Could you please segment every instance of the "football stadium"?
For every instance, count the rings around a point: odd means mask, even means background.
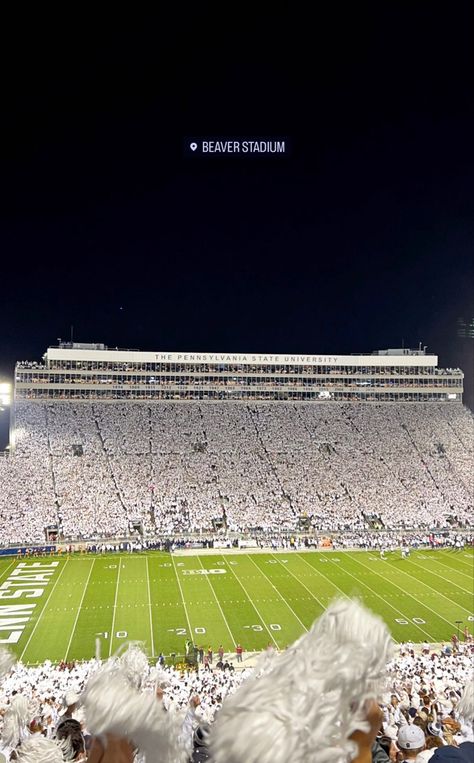
[[[473,4],[370,2],[310,4],[255,4],[172,3],[104,9],[50,5],[8,6],[2,38],[0,255],[0,763],[474,763],[474,193]]]
[[[327,696],[329,675],[339,687],[344,683],[334,659],[338,643],[348,650],[348,664],[365,666],[359,690],[364,697],[369,679],[384,691],[384,727],[387,736],[399,727],[401,716],[437,725],[433,737],[468,739],[469,711],[455,712],[472,680],[474,617],[474,416],[463,404],[463,370],[438,367],[438,358],[425,350],[391,349],[356,355],[265,355],[147,352],[71,342],[48,348],[41,361],[17,362],[11,403],[9,449],[0,459],[0,659],[5,675],[0,687],[4,752],[15,749],[20,726],[31,715],[16,697],[25,696],[37,703],[35,722],[48,739],[62,714],[82,722],[106,690],[114,720],[91,730],[119,733],[124,723],[120,707],[110,699],[118,675],[131,692],[127,718],[139,716],[143,703],[161,699],[171,725],[187,710],[198,730],[218,718],[215,751],[229,750],[238,697],[255,720],[281,679],[291,701],[297,689],[285,679],[292,669],[315,673],[315,685],[308,679],[308,691]],[[376,655],[387,672],[383,685],[366,662]],[[174,725],[156,730],[156,739],[180,739]],[[139,728],[130,732],[143,752],[148,743]],[[320,676],[310,659],[330,660]],[[183,760],[174,746],[166,760]],[[251,691],[257,676],[261,698]],[[266,757],[247,751],[247,761]]]

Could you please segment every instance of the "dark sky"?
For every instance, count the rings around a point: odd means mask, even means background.
[[[314,16],[304,15],[302,3],[225,4],[180,5],[176,14],[101,19],[34,16],[15,20],[7,29],[1,72],[0,227],[2,324],[0,347],[0,373],[9,374],[16,359],[39,359],[48,345],[69,337],[72,324],[75,339],[141,349],[261,352],[346,353],[421,343],[440,356],[440,365],[461,365],[472,379],[474,341],[456,339],[456,320],[474,316],[474,73],[472,3],[397,2],[313,4]],[[292,153],[284,156],[187,156],[183,149],[186,137],[288,138]]]

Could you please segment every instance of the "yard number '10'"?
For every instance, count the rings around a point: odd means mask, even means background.
[[[129,632],[121,630],[123,631],[118,631],[115,633],[115,637],[119,639],[123,639],[128,637],[128,633]],[[100,632],[102,633],[98,633],[95,635],[101,636],[105,639],[109,639],[109,633],[107,632]]]

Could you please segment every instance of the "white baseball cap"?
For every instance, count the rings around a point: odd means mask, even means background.
[[[401,727],[398,733],[397,743],[400,748],[406,750],[416,749],[424,747],[426,741],[424,733],[420,727],[416,725],[408,725],[408,724]]]

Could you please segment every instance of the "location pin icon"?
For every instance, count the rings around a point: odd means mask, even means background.
[[[194,142],[193,141],[190,145],[191,150],[194,151],[197,149],[197,144]]]

